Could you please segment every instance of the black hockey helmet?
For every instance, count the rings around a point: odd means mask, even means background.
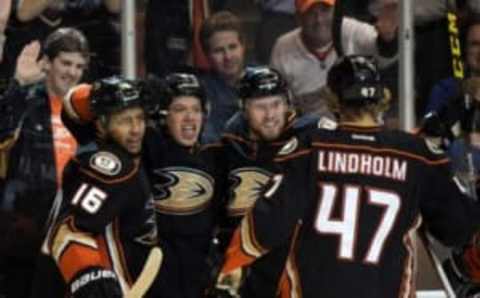
[[[205,90],[199,79],[194,74],[181,72],[174,72],[164,77],[162,84],[163,89],[161,93],[161,101],[159,107],[159,109],[161,112],[166,114],[167,111],[174,98],[181,96],[192,96],[197,97],[200,101],[202,109],[204,113],[208,113],[208,103]]]
[[[378,69],[376,61],[372,56],[351,55],[339,58],[332,67],[328,73],[327,82],[328,87],[339,97],[340,102],[351,104],[355,104],[362,105],[368,103],[375,103],[384,97],[384,89]]]
[[[237,85],[236,90],[243,103],[247,100],[264,96],[279,95],[285,95],[289,104],[290,100],[290,92],[287,83],[279,72],[275,69],[268,66],[256,66],[254,67],[247,67],[244,74]]]
[[[132,80],[129,80],[119,76],[111,76],[97,81],[93,84],[90,103],[92,111],[96,117],[101,116],[108,115],[114,112],[119,111],[132,106],[139,106],[146,107],[146,102],[142,99],[141,90],[136,82]]]

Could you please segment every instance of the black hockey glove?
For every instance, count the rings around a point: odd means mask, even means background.
[[[144,101],[148,103],[147,113],[150,121],[155,125],[152,126],[156,127],[163,121],[166,116],[162,114],[161,107],[161,103],[165,96],[164,91],[166,87],[165,82],[160,78],[154,75],[150,75],[144,80],[139,82],[142,94]]]
[[[437,112],[430,112],[422,119],[421,132],[427,137],[436,137],[441,138],[444,149],[449,146],[452,141],[463,134],[471,132],[472,128],[472,122],[475,115],[476,107],[471,97],[462,95],[454,99],[451,99],[447,105]]]
[[[119,298],[123,297],[119,282],[116,275],[113,271],[98,267],[94,267],[85,270],[76,275],[69,285],[69,290],[72,298]]]
[[[462,249],[453,250],[449,258],[444,262],[443,266],[446,273],[458,298],[465,298],[480,297],[480,277],[479,248],[474,245],[469,245]]]

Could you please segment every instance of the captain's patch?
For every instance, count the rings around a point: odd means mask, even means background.
[[[121,162],[118,157],[109,152],[101,151],[94,154],[90,159],[90,166],[94,169],[103,174],[109,176],[114,176],[118,174],[121,170],[122,166]]]

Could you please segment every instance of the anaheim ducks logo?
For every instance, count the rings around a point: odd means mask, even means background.
[[[214,191],[214,179],[209,175],[204,172],[189,168],[179,167],[162,168],[155,171],[157,181],[153,185],[155,204],[155,208],[157,212],[165,214],[188,215],[198,213],[206,209],[212,199]]]
[[[256,167],[248,167],[244,168],[241,168],[231,172],[229,178],[234,181],[230,191],[231,196],[227,208],[228,212],[230,216],[243,216],[251,208],[262,192],[273,174],[269,172]]]

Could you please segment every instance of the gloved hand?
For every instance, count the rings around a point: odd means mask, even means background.
[[[119,282],[116,275],[113,271],[104,268],[94,267],[83,271],[76,275],[69,284],[69,292],[73,298],[119,298],[123,297]]]
[[[444,147],[447,147],[454,139],[459,137],[463,134],[471,132],[473,119],[477,108],[477,105],[470,96],[461,95],[461,96],[450,100],[447,105],[438,111],[428,113],[422,120],[421,131],[426,137],[438,137],[442,139]]]
[[[473,268],[467,259],[471,257],[474,253],[471,246],[463,250],[454,251],[450,257],[444,261],[443,266],[442,266],[446,274],[450,284],[457,297],[461,297],[476,298],[480,297],[480,285],[476,279],[475,275],[478,275],[478,269],[472,272],[471,269]],[[470,257],[465,257],[470,254]],[[473,272],[477,270],[477,273]]]

